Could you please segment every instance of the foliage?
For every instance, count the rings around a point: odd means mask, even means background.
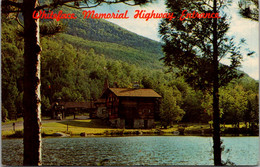
[[[7,120],[8,114],[8,110],[4,108],[3,104],[1,107],[2,107],[1,110],[2,117],[0,118],[2,118],[2,122],[5,122]]]
[[[219,94],[219,87],[226,85],[235,78],[239,78],[241,76],[237,69],[241,64],[243,57],[240,51],[241,45],[246,41],[242,39],[238,45],[232,39],[226,35],[229,28],[227,17],[223,11],[221,11],[228,2],[221,0],[208,0],[210,1],[198,0],[194,1],[192,0],[174,1],[166,0],[167,11],[181,17],[186,17],[190,14],[195,13],[221,14],[220,18],[209,18],[205,19],[201,18],[189,18],[169,20],[170,19],[165,19],[161,22],[159,31],[165,44],[163,45],[163,49],[165,56],[161,59],[164,61],[165,65],[170,67],[170,71],[174,67],[178,67],[180,75],[185,77],[186,81],[193,87],[204,92],[212,91],[213,99],[213,125],[214,129],[213,133],[214,153],[214,165],[218,166],[222,165],[221,158],[220,126]],[[230,66],[219,64],[220,60],[228,57],[230,60]],[[243,112],[245,108],[239,108],[231,101],[232,105],[229,105],[233,110]],[[239,121],[236,116],[235,122]],[[234,99],[234,101],[239,100],[241,99]]]
[[[141,50],[144,52],[156,55],[156,54],[162,56],[161,46],[161,42],[154,41],[144,37],[142,37],[134,33],[128,31],[123,28],[116,25],[110,22],[104,21],[106,20],[96,19],[83,19],[81,10],[76,10],[69,8],[63,7],[58,9],[57,10],[57,11],[62,10],[66,13],[74,13],[77,17],[77,19],[68,20],[64,20],[64,24],[67,25],[66,33],[70,35],[79,37],[89,41],[112,43],[117,44],[136,49],[137,50]]]
[[[109,58],[116,60],[121,60],[126,62],[130,64],[147,67],[147,68],[160,69],[162,68],[162,64],[159,62],[159,58],[163,57],[159,54],[150,53],[145,51],[145,49],[136,49],[132,47],[126,46],[120,44],[104,42],[96,41],[84,40],[84,39],[73,36],[67,34],[63,34],[59,36],[63,41],[71,44],[75,47],[83,50],[88,49],[88,50],[92,48],[94,49],[96,53],[105,55],[108,59]]]
[[[237,85],[238,86],[230,87],[232,86],[222,89],[220,92],[220,106],[222,109],[224,113],[223,115],[223,119],[228,123],[232,123],[234,125],[239,126],[239,122],[242,122],[243,118],[243,113],[245,113],[247,105],[246,93],[241,86]]]
[[[160,25],[160,33],[164,42],[163,49],[165,55],[162,59],[167,66],[171,68],[177,67],[179,70],[179,75],[184,76],[187,82],[191,84],[193,87],[204,91],[211,90],[213,83],[213,42],[213,19],[187,19],[189,18],[183,20],[177,19],[172,20],[164,19]],[[219,83],[221,86],[225,85],[234,78],[241,76],[241,74],[235,69],[241,65],[242,56],[239,50],[245,41],[241,39],[240,43],[235,43],[232,38],[226,36],[226,33],[229,28],[226,15],[222,14],[221,18],[218,19],[217,31],[219,32],[217,42],[218,40],[218,61],[226,57],[230,57],[231,61],[229,66],[223,65],[219,65],[218,70]],[[186,0],[184,1],[170,1],[166,2],[168,12],[173,13],[178,16],[182,15],[184,10],[186,10],[185,15],[194,11],[201,13],[211,13],[213,9],[210,2]],[[223,6],[218,7],[223,9]]]
[[[229,85],[221,89],[220,90],[220,106],[222,113],[222,122],[231,124],[236,127],[239,127],[239,123],[244,121],[246,126],[248,122],[250,126],[251,125],[257,121],[258,121],[256,115],[258,115],[258,91],[252,91],[252,89],[247,89],[248,83],[244,87],[242,84],[234,83],[230,83]]]
[[[212,108],[212,100],[209,93],[203,93],[199,90],[195,90],[187,83],[183,77],[179,77],[174,73],[167,73],[162,67],[156,57],[149,57],[150,53],[145,51],[141,51],[136,47],[129,47],[118,44],[100,41],[96,41],[86,40],[82,38],[63,33],[54,37],[41,37],[41,43],[43,48],[41,60],[42,63],[41,67],[42,115],[51,115],[49,110],[52,103],[56,101],[59,96],[65,101],[86,101],[99,98],[103,88],[105,78],[108,77],[111,88],[116,82],[119,87],[126,87],[131,88],[134,83],[139,83],[141,88],[150,88],[162,95],[161,104],[162,107],[159,113],[156,113],[156,119],[166,123],[169,122],[207,122],[211,120]],[[23,69],[23,59],[22,55],[23,49],[23,42],[17,34],[16,28],[13,22],[4,20],[2,24],[2,94],[3,98],[2,107],[9,119],[14,119],[21,116],[22,110],[23,87],[22,83],[23,75],[21,72]],[[236,90],[244,92],[246,99],[251,103],[243,113],[243,115],[250,110],[250,122],[257,122],[258,104],[255,99],[258,91],[258,82],[245,75],[243,78],[232,81],[234,86],[239,85],[243,88]],[[231,110],[225,110],[224,115],[231,115]],[[167,120],[167,115],[171,115],[171,121]],[[246,117],[242,117],[242,121],[246,121]],[[224,93],[226,89],[231,90],[231,88],[225,88]]]
[[[162,99],[160,107],[160,116],[163,126],[166,127],[173,124],[174,122],[178,122],[182,120],[182,118],[185,113],[180,107],[177,103],[178,98],[178,94],[174,93],[174,90],[169,88],[168,89],[162,88],[160,89],[164,90],[161,92],[162,94],[163,99]]]
[[[258,21],[259,17],[259,4],[258,0],[240,0],[238,3],[240,9],[240,13],[243,17],[251,19],[255,21]]]
[[[1,49],[2,71],[2,96],[6,100],[3,100],[2,104],[4,107],[8,112],[8,118],[11,119],[16,119],[16,115],[21,115],[20,105],[22,102],[20,98],[22,87],[21,80],[23,76],[21,72],[23,69],[22,46],[22,42],[16,40],[14,40],[18,38],[15,32],[15,28],[12,26],[4,22],[2,25],[3,29],[2,30],[2,45]]]

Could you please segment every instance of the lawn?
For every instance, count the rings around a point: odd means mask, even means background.
[[[16,120],[7,120],[4,122],[2,122],[2,125],[4,125],[18,122],[22,122],[23,120],[23,118],[21,117]]]
[[[113,130],[112,128],[105,124],[102,120],[96,119],[89,119],[85,120],[71,120],[60,122],[46,123],[42,125],[42,132],[45,134],[52,134],[58,132],[70,133],[72,135],[79,135],[80,133],[93,134],[101,134],[105,132],[107,130]]]
[[[171,134],[175,131],[182,131],[181,129],[185,130],[185,133],[190,134],[199,134],[210,133],[211,131],[210,125],[208,124],[190,123],[179,125],[176,124],[171,126],[166,129],[162,128],[159,122],[156,122],[156,128],[152,129],[119,129],[110,127],[105,121],[98,119],[72,119],[68,120],[56,122],[52,122],[44,123],[42,125],[42,134],[47,135],[51,135],[55,133],[60,132],[69,134],[73,136],[78,136],[82,133],[85,133],[87,135],[102,135],[106,134],[107,135],[116,134],[120,135],[129,134],[139,134],[143,133],[150,134],[158,133],[162,134]],[[9,136],[14,134],[15,132],[12,130],[8,131],[2,131],[2,136]],[[222,130],[231,128],[232,126],[226,124],[224,129],[224,125],[220,125]],[[240,127],[246,126],[242,123],[241,122]]]
[[[147,132],[153,132],[153,130],[147,129],[121,129],[113,128],[106,124],[103,120],[97,119],[88,119],[86,120],[71,120],[60,122],[51,123],[47,123],[42,125],[42,131],[43,133],[48,135],[51,134],[58,132],[68,133],[72,135],[79,135],[82,133],[88,134],[91,135],[97,134],[101,135],[106,133],[107,134],[112,134],[120,132],[127,134],[130,134],[138,131]]]

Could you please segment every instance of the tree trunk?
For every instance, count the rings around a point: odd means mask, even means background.
[[[23,141],[24,145],[24,158],[23,165],[29,166],[30,165],[36,166],[41,164],[41,109],[40,86],[40,51],[41,53],[39,30],[39,19],[33,19],[32,16],[33,12],[38,4],[38,0],[24,0],[23,3],[24,28],[24,92],[23,103],[24,111],[23,115],[24,119],[24,137]]]
[[[219,100],[219,76],[218,68],[219,64],[218,57],[218,43],[217,38],[218,40],[217,23],[217,18],[213,19],[213,69],[214,67],[213,74],[214,79],[213,82],[213,128],[214,128],[213,132],[213,136],[214,160],[214,165],[216,166],[220,166],[222,165],[221,160],[221,151],[220,132],[220,119]],[[215,13],[217,13],[217,0],[214,0],[214,4],[213,11]]]

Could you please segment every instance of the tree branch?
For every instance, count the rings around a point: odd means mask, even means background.
[[[125,4],[131,6],[135,6],[137,4],[130,4],[126,2],[122,2]]]
[[[9,6],[11,6],[16,7],[22,9],[22,3],[19,3],[8,0],[3,0],[2,2],[2,6],[6,6],[4,7]]]
[[[102,3],[113,4],[120,3],[124,3],[130,6],[140,5],[146,3],[152,2],[154,0],[137,0],[139,1],[133,0],[99,0],[91,4],[94,4],[90,6],[89,5],[88,1],[84,1],[83,3],[87,5],[88,6],[83,6],[69,5],[68,3],[82,2],[83,1],[81,0],[58,0],[52,3],[40,6],[37,7],[36,10],[39,10],[47,8],[57,8],[59,6],[65,5],[65,6],[78,9],[91,8],[97,7],[98,6]],[[129,1],[133,1],[135,2],[134,4],[126,3]]]
[[[24,27],[20,21],[19,16],[18,18],[19,14],[20,13],[17,13],[16,18],[17,23],[23,28],[24,28]]]
[[[80,9],[93,8],[98,6],[102,3],[100,2],[92,6],[83,6],[85,7],[81,6],[83,7],[69,5],[67,4],[65,4],[63,5],[71,8]]]
[[[13,10],[3,11],[2,9],[2,13],[6,14],[9,13],[18,13],[23,11],[21,10]]]

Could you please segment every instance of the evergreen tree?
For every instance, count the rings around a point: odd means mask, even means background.
[[[195,88],[202,90],[205,92],[212,91],[213,99],[213,124],[214,130],[213,134],[214,148],[214,165],[222,165],[221,158],[220,125],[219,94],[219,87],[225,85],[233,79],[239,77],[236,68],[240,66],[242,58],[240,51],[240,45],[234,43],[232,38],[228,38],[226,34],[229,28],[226,15],[221,10],[224,6],[226,2],[222,0],[212,0],[208,1],[200,0],[192,1],[194,0],[186,0],[180,1],[176,0],[172,1],[166,1],[168,12],[173,13],[178,17],[185,16],[183,20],[178,18],[172,20],[166,19],[163,20],[160,26],[160,33],[164,42],[163,50],[166,55],[162,58],[165,64],[171,68],[176,67],[180,70],[179,74],[185,77],[187,82],[191,84]],[[188,14],[193,12],[214,14],[219,13],[221,18],[210,18],[202,19],[185,18]],[[232,60],[229,66],[219,64],[219,62],[223,57],[228,57]],[[241,43],[245,42],[241,39]]]
[[[238,3],[240,9],[240,13],[244,18],[248,18],[252,20],[257,21],[259,20],[259,4],[258,0],[240,0]]]
[[[60,0],[58,1],[54,0],[50,3],[41,5],[38,0],[26,0],[21,1],[2,0],[2,13],[17,13],[16,18],[18,21],[18,15],[20,11],[23,15],[24,27],[23,25],[24,31],[23,30],[24,42],[24,92],[23,105],[24,111],[23,115],[24,119],[24,165],[41,165],[41,104],[40,85],[41,87],[40,68],[41,60],[40,54],[42,50],[40,42],[40,30],[39,19],[33,19],[33,12],[46,9],[53,9],[63,5],[78,9],[95,7],[103,3],[119,3],[123,2],[130,5],[139,5],[144,4],[148,2],[148,0],[135,0],[131,1],[127,0],[114,1],[104,0],[98,0],[94,1],[88,0],[80,1],[82,0]],[[59,25],[52,32],[46,34],[52,34],[60,31]],[[84,8],[82,5],[84,2]]]

